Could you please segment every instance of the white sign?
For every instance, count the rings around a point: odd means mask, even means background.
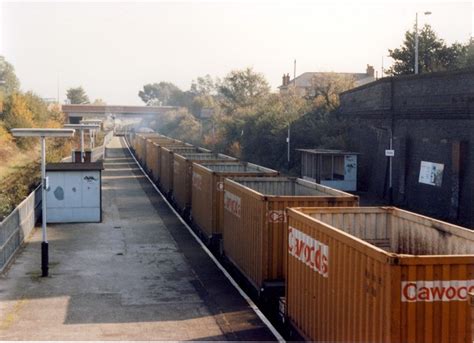
[[[293,256],[311,269],[320,274],[324,277],[328,278],[329,247],[323,243],[304,233],[295,228],[289,226],[288,231],[288,251],[289,255]]]
[[[468,293],[474,291],[474,280],[443,280],[425,281],[403,281],[401,284],[401,302],[423,302],[446,301],[464,301],[468,300]]]
[[[421,183],[436,186],[442,186],[442,180],[444,168],[444,164],[433,163],[431,162],[421,161],[420,171],[419,178],[419,183]]]
[[[395,151],[392,149],[389,149],[385,150],[385,156],[389,157],[393,157],[395,155]]]

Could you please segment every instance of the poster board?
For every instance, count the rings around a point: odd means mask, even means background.
[[[442,181],[444,168],[444,164],[432,163],[434,162],[421,161],[419,179],[419,183],[421,183],[439,187],[442,185]]]

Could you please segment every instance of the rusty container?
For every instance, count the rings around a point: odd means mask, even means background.
[[[248,177],[279,176],[278,171],[270,169],[257,165],[245,162],[229,162],[225,163],[215,162],[210,162],[202,163],[193,163],[192,186],[192,202],[191,202],[193,222],[203,234],[210,239],[216,236],[218,237],[222,235],[223,220],[224,188],[224,179],[230,177]]]
[[[190,209],[191,203],[193,169],[193,162],[203,163],[212,161],[224,163],[233,161],[237,161],[237,159],[220,153],[213,153],[209,150],[198,153],[184,153],[178,152],[174,154],[174,166],[173,170],[174,174],[173,179],[173,196],[177,206],[182,211],[186,211]]]
[[[224,209],[223,246],[226,257],[239,269],[258,291],[270,284],[278,281],[282,282],[285,276],[286,250],[285,240],[286,216],[285,208],[289,207],[308,206],[358,206],[358,197],[350,194],[298,178],[284,177],[261,177],[257,178],[242,178],[224,179]]]
[[[178,152],[183,153],[199,153],[202,148],[198,148],[191,145],[187,145],[185,146],[173,146],[161,147],[160,166],[160,185],[162,189],[167,195],[171,195],[173,188],[174,162],[174,154]]]
[[[474,232],[464,228],[391,207],[377,208],[363,208],[298,208],[288,209],[287,242],[286,315],[290,322],[306,339],[314,341],[354,342],[472,342],[468,293],[474,291]]]

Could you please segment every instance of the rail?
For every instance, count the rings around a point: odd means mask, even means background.
[[[37,221],[41,214],[41,187],[39,186],[8,215],[0,224],[0,275],[12,260],[18,250],[26,239],[31,233]],[[92,150],[92,160],[95,161],[106,155],[106,146],[113,137],[113,131],[109,131],[104,138],[104,144]],[[65,157],[61,162],[69,162],[73,159],[70,157]]]

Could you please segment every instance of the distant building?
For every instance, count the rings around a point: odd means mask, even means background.
[[[278,87],[281,94],[285,94],[291,88],[296,88],[298,94],[302,96],[307,95],[310,91],[312,87],[314,80],[317,82],[317,78],[329,74],[326,72],[306,72],[291,80],[289,74],[283,75],[282,80],[282,85]],[[330,72],[339,76],[353,77],[355,83],[354,87],[358,87],[376,80],[374,67],[368,64],[365,73],[348,73]]]

